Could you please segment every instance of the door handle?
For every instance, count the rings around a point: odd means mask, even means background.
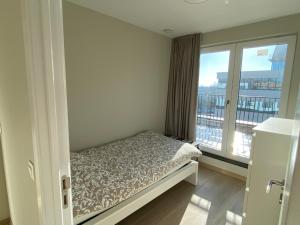
[[[277,185],[277,186],[281,187],[282,191],[284,188],[285,182],[284,178],[282,181],[274,180],[270,179],[272,180],[269,180],[266,188],[266,192],[268,195],[271,191],[273,185]]]

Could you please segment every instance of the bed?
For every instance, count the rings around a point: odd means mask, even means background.
[[[145,131],[132,137],[116,141],[96,147],[91,148],[78,152],[71,152],[72,195],[74,224],[114,224],[124,218],[174,185],[184,179],[190,180],[193,184],[197,178],[197,163],[191,160],[194,157],[199,157],[202,153],[192,145],[176,140],[167,137],[151,131]]]

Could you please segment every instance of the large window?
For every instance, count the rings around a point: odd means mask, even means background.
[[[202,149],[207,151],[243,162],[247,162],[250,156],[252,136],[252,128],[270,117],[285,117],[286,111],[291,69],[293,58],[295,44],[295,40],[294,36],[241,43],[201,49],[200,62],[197,116],[196,139]]]

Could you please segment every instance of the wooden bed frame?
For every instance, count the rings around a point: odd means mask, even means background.
[[[192,160],[192,161],[179,169],[170,174],[166,177],[159,181],[142,191],[130,198],[126,200],[106,211],[98,215],[86,222],[82,223],[84,225],[114,225],[122,220],[148,203],[180,182],[184,180],[194,185],[198,185],[198,162]]]

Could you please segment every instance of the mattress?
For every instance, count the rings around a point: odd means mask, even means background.
[[[87,149],[80,152],[71,152],[72,197],[73,199],[73,212],[75,223],[81,222],[108,209],[133,196],[166,176],[190,161],[192,157],[199,157],[202,153],[192,145],[175,140],[151,131],[147,131],[138,134],[132,137],[120,140],[100,146]]]

